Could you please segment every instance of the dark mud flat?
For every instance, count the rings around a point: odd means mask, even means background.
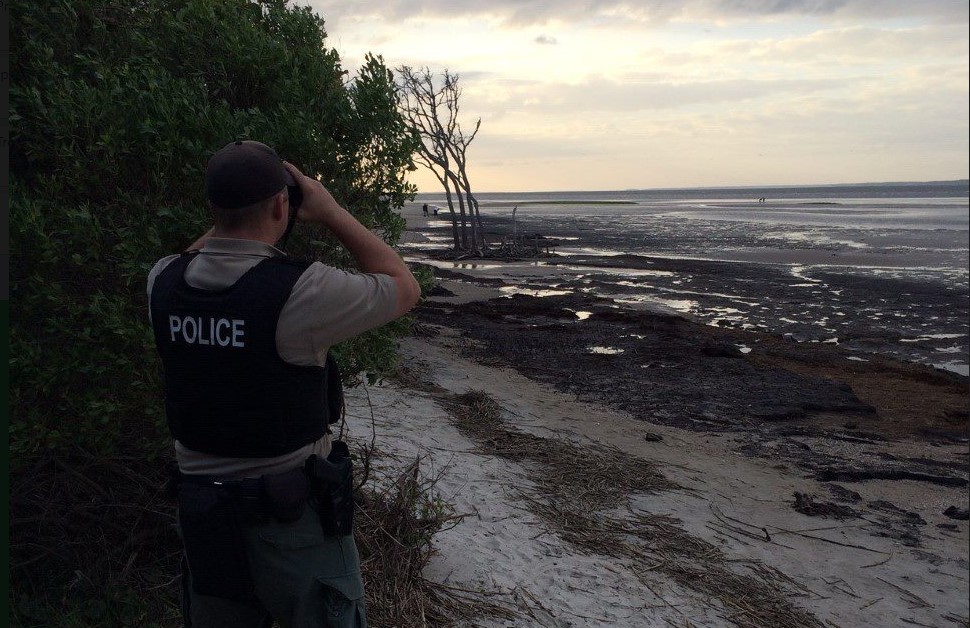
[[[482,342],[477,358],[504,363],[587,400],[607,403],[648,421],[692,429],[726,429],[794,425],[861,438],[869,431],[874,438],[909,436],[966,441],[970,387],[968,378],[930,367],[871,355],[869,362],[853,362],[836,346],[795,342],[767,334],[697,324],[679,316],[617,308],[611,301],[575,295],[543,297],[517,296],[458,305],[428,302],[420,309],[421,320],[462,329],[470,337]],[[584,321],[576,316],[579,311],[590,313]]]
[[[948,486],[967,486],[967,455],[953,455],[953,446],[967,444],[970,385],[963,375],[875,355],[866,362],[849,361],[847,352],[839,346],[796,342],[777,335],[705,325],[674,315],[618,307],[613,301],[578,295],[544,297],[518,296],[459,304],[429,301],[418,310],[421,322],[459,329],[472,341],[467,349],[478,361],[514,368],[529,377],[576,395],[579,399],[618,408],[646,422],[708,432],[733,432],[742,453],[773,458],[811,472],[819,481],[912,480]],[[927,455],[903,456],[865,450],[865,445],[877,445],[899,440],[926,444]],[[853,445],[846,448],[819,446],[819,442]],[[934,455],[934,445],[949,445],[944,452]]]
[[[615,254],[559,253],[536,260],[531,277],[518,270],[519,281],[524,287],[566,290],[629,302],[678,301],[677,310],[688,308],[694,321],[790,336],[801,341],[834,342],[861,355],[876,354],[932,365],[963,363],[952,370],[960,373],[969,350],[967,336],[970,302],[965,274],[935,270],[931,267],[965,268],[966,262],[939,250],[930,258],[921,257],[906,247],[877,245],[886,234],[846,233],[839,236],[873,243],[872,249],[856,250],[834,243],[786,243],[759,225],[703,224],[665,220],[644,228],[625,228],[618,224],[604,226],[590,217],[531,224],[549,238],[567,238],[571,248],[611,251]],[[952,247],[955,256],[963,255],[960,242],[943,243],[930,240],[926,245]],[[447,260],[447,252],[429,249],[422,253]],[[505,228],[501,222],[490,221],[493,231]],[[531,233],[524,222],[519,233]],[[475,271],[477,277],[487,276],[489,271]],[[500,276],[504,271],[495,269],[491,276]]]

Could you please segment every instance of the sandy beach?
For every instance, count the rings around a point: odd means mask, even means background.
[[[353,392],[352,436],[367,439],[374,428],[381,469],[388,475],[419,457],[425,475],[439,478],[438,491],[465,519],[434,538],[438,554],[425,576],[458,587],[493,592],[522,613],[514,621],[481,619],[474,626],[690,626],[771,625],[770,620],[747,619],[722,596],[693,588],[675,573],[685,562],[697,568],[730,570],[777,591],[777,604],[788,602],[805,613],[789,624],[854,626],[965,625],[967,614],[967,524],[941,514],[951,504],[966,508],[966,489],[906,481],[871,481],[840,485],[859,496],[854,503],[902,505],[907,514],[872,508],[862,518],[845,520],[804,515],[792,509],[796,490],[832,503],[832,487],[772,458],[752,458],[742,454],[730,434],[708,434],[648,424],[598,405],[584,403],[506,369],[484,366],[455,355],[463,341],[440,328],[436,337],[407,340],[402,346],[405,367],[444,389],[444,395],[394,382]],[[546,470],[535,462],[518,463],[488,452],[489,444],[468,438],[453,424],[444,399],[473,390],[487,391],[501,407],[503,420],[512,428],[552,444],[565,441],[581,447],[611,446],[661,474],[670,488],[627,495],[601,514],[635,526],[639,518],[662,518],[683,536],[717,549],[720,559],[702,558],[690,544],[657,552],[651,539],[633,556],[602,555],[567,540],[568,534],[529,508],[533,500],[545,497],[537,486]],[[923,519],[918,547],[882,534],[912,518],[913,512]],[[895,453],[923,454],[920,444],[899,442],[880,448]],[[950,446],[932,452],[939,457],[957,457],[966,447]],[[665,527],[647,530],[669,535]],[[804,439],[814,447],[823,439]],[[663,440],[644,440],[648,433]],[[725,585],[724,596],[736,594]]]
[[[667,315],[638,313],[635,321],[649,342],[652,324],[671,346],[666,358],[686,369],[671,379],[657,378],[664,365],[632,372],[603,361],[601,370],[633,383],[604,389],[604,379],[590,378],[595,395],[571,381],[569,355],[548,338],[574,343],[572,322],[557,321],[535,303],[503,297],[498,287],[463,277],[442,280],[443,296],[431,297],[419,310],[417,335],[402,342],[402,374],[395,380],[349,392],[351,438],[375,441],[378,475],[387,478],[418,457],[421,471],[462,520],[434,537],[436,552],[425,577],[461,590],[477,591],[514,614],[503,618],[481,616],[471,626],[968,626],[969,567],[967,506],[966,378],[937,382],[927,371],[873,363],[829,362],[828,354],[781,353],[751,336],[743,340],[756,349],[743,357],[720,355],[701,325],[672,327]],[[729,387],[748,387],[753,378],[782,381],[794,391],[789,399],[757,406],[767,414],[751,417],[728,403],[711,405],[703,416],[690,416],[689,404],[635,391],[683,384],[700,404],[704,398],[689,382],[742,360],[754,369],[731,371],[712,394],[726,398]],[[821,408],[800,401],[799,394],[826,394],[840,389],[848,401]],[[525,340],[544,326],[552,330],[541,347],[524,347]],[[596,362],[572,363],[577,378],[594,372]],[[708,360],[694,372],[685,357],[696,353]],[[583,327],[583,334],[616,333],[614,328]],[[600,325],[625,325],[630,321],[601,316]],[[780,411],[778,403],[799,406],[801,412]],[[898,394],[879,394],[879,381]],[[760,395],[774,397],[770,385]]]

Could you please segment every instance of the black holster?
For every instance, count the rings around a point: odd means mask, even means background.
[[[331,452],[325,460],[313,454],[308,458],[305,465],[306,474],[310,480],[312,496],[316,498],[323,532],[327,536],[345,536],[352,533],[354,512],[353,489],[353,471],[349,448],[345,442],[337,440],[332,443]]]

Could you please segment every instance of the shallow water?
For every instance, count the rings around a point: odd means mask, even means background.
[[[605,297],[628,306],[672,310],[711,324],[781,333],[800,341],[837,343],[859,352],[854,359],[865,359],[865,353],[884,353],[970,375],[970,340],[968,275],[970,238],[966,182],[947,186],[844,186],[813,188],[645,191],[480,196],[486,228],[494,241],[512,232],[512,208],[516,206],[514,230],[521,234],[537,233],[562,240],[557,259],[513,267],[491,264],[466,266],[438,263],[443,267],[483,277],[507,278],[511,292],[538,294],[572,291]],[[424,234],[441,237],[449,224],[439,219]],[[420,212],[420,204],[404,210]],[[599,201],[624,202],[604,205]]]

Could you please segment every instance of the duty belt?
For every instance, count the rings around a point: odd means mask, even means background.
[[[338,440],[333,442],[330,453],[325,459],[314,455],[309,456],[303,466],[280,474],[264,475],[258,478],[228,479],[210,475],[191,475],[182,473],[174,461],[168,467],[170,495],[180,495],[180,487],[191,488],[203,508],[225,496],[231,498],[233,509],[240,523],[249,524],[265,521],[270,515],[281,522],[294,522],[302,516],[310,499],[314,500],[326,536],[342,536],[352,533],[354,512],[353,485],[353,467],[347,443]]]
[[[212,475],[185,474],[179,471],[177,465],[169,467],[170,486],[174,484],[174,491],[177,495],[177,487],[183,484],[201,488],[210,487],[215,491],[224,491],[232,497],[238,513],[243,521],[251,523],[263,521],[270,515],[282,521],[293,521],[299,518],[307,502],[309,482],[302,466],[284,473],[264,475],[258,478],[228,479]]]

